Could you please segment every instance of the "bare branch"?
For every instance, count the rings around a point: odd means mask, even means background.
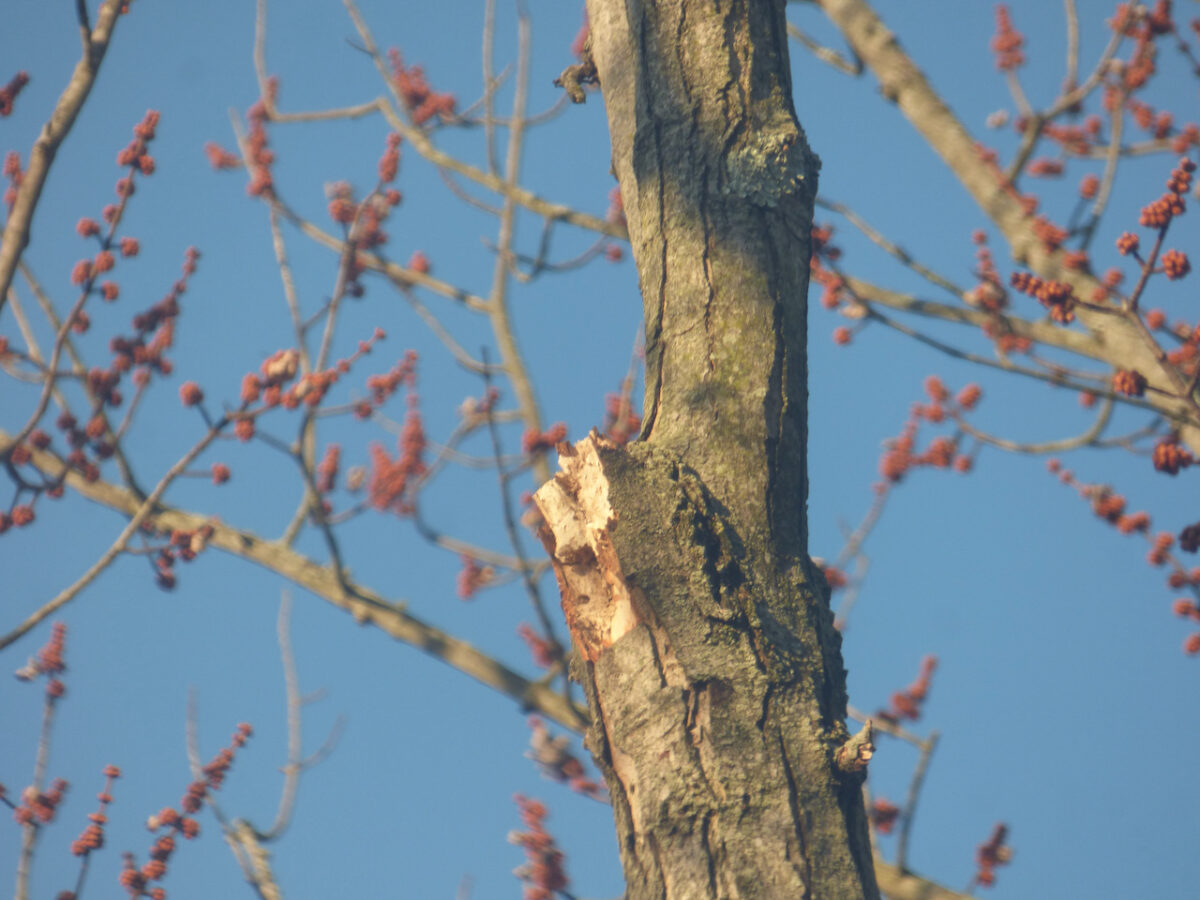
[[[1068,351],[1084,357],[1102,362],[1108,362],[1102,344],[1089,334],[1056,326],[1046,321],[1032,321],[1009,315],[1000,316],[980,310],[943,304],[914,297],[908,294],[889,290],[839,272],[853,295],[861,301],[944,321],[971,325],[981,328],[998,321],[1015,336],[1029,339],[1039,344]]]
[[[509,542],[520,564],[520,573],[527,593],[544,635],[552,641],[560,656],[562,650],[552,622],[546,610],[540,591],[535,568],[528,563],[518,529],[508,488],[508,478],[503,466],[503,455],[499,432],[495,419],[491,414],[492,395],[490,380],[485,373],[485,415],[497,471],[503,519]]]
[[[121,491],[129,498],[130,520],[111,545],[92,566],[72,584],[29,616],[16,628],[0,637],[0,650],[11,644],[73,599],[99,576],[125,549],[130,539],[149,518],[165,491],[212,442],[227,422],[223,418],[217,425],[209,429],[202,439],[168,470],[156,486],[144,500],[139,500],[130,492]],[[35,455],[35,462],[42,471],[62,472],[64,463],[48,452],[39,451]],[[83,482],[83,478],[73,471],[67,477],[67,483]],[[8,435],[0,429],[0,438],[8,439]],[[194,527],[198,528],[206,523],[200,522]]]
[[[1066,59],[1064,86],[1072,90],[1076,86],[1078,75],[1079,49],[1079,24],[1075,0],[1064,0],[1067,42]]]
[[[70,131],[94,84],[101,64],[107,51],[123,0],[104,0],[98,12],[96,25],[86,37],[82,54],[69,82],[31,150],[29,160],[0,238],[0,310],[4,305],[20,258],[30,240],[30,229],[35,210],[55,155]],[[80,18],[81,29],[87,27],[86,8]]]
[[[1011,189],[982,159],[975,140],[934,89],[865,0],[816,0],[875,76],[885,97],[894,100],[899,108],[943,160],[1007,240],[1014,258],[1041,276],[1069,283],[1077,297],[1090,298],[1104,285],[1092,274],[1065,267],[1063,249],[1047,249],[1033,232],[1029,215],[1005,188]],[[1190,424],[1191,414],[1186,398],[1180,398],[1133,323],[1081,307],[1077,317],[1100,342],[1110,363],[1142,372],[1163,394],[1147,398],[1156,410],[1186,424],[1180,433],[1194,450],[1200,450],[1200,428]]]
[[[919,745],[920,755],[911,777],[903,812],[897,844],[896,865],[903,871],[907,869],[908,846],[920,792],[931,758],[940,738],[939,732],[934,731]]]
[[[818,197],[816,201],[817,206],[840,214],[872,241],[898,260],[931,283],[942,288],[961,300],[965,297],[965,290],[948,279],[916,261],[902,248],[891,241],[851,209],[843,204]]]
[[[226,839],[242,866],[246,876],[262,900],[282,900],[283,895],[277,884],[271,864],[271,853],[264,847],[258,834],[249,823],[241,819],[236,819],[225,831]]]
[[[811,38],[797,26],[788,21],[787,28],[789,37],[799,42],[814,55],[817,59],[846,74],[857,77],[862,74],[863,68],[861,59],[851,51],[851,59],[848,60],[836,51],[823,45]]]
[[[1097,418],[1087,430],[1081,434],[1073,437],[1036,443],[1022,443],[993,436],[978,429],[958,416],[955,420],[957,425],[965,433],[983,443],[1008,451],[1029,454],[1041,454],[1060,453],[1088,446],[1095,446],[1110,420],[1116,402],[1111,398],[1105,398]]]
[[[876,858],[875,865],[876,880],[881,893],[892,900],[973,900],[972,895],[952,890],[916,874],[891,865]]]
[[[287,762],[284,767],[284,782],[274,822],[266,834],[261,836],[264,841],[279,838],[290,824],[298,787],[303,750],[302,743],[302,701],[298,676],[289,628],[292,601],[289,592],[284,591],[280,604],[276,629],[285,682],[288,731],[287,750]]]
[[[175,509],[160,503],[154,494],[143,504],[128,490],[102,480],[90,483],[73,471],[66,476],[66,484],[82,496],[125,515],[138,516],[137,523],[149,522],[160,531],[195,530],[207,524],[214,529],[208,545],[255,563],[278,574],[352,615],[357,622],[376,626],[395,639],[411,645],[518,702],[523,708],[537,711],[568,729],[580,732],[588,721],[587,711],[565,702],[559,694],[522,676],[466,642],[409,614],[402,604],[389,602],[372,590],[347,579],[347,593],[333,570],[287,547],[194,513]],[[43,471],[60,471],[62,463],[55,455],[46,451],[32,450],[32,463]],[[28,631],[25,627],[0,639],[0,650]],[[0,430],[0,440],[9,436]]]
[[[495,0],[486,0],[482,48],[482,57],[484,92],[482,99],[484,115],[485,145],[489,174],[498,175],[498,164],[495,143],[495,127],[493,90],[497,82],[494,73],[493,59],[495,27]]]

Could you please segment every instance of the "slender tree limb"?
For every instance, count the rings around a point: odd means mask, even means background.
[[[1019,149],[1005,174],[1007,181],[1013,186],[1032,154],[1047,124],[1083,101],[1089,93],[1097,87],[1108,70],[1109,63],[1124,39],[1120,31],[1115,30],[1092,72],[1082,85],[1074,86],[1073,60],[1077,66],[1077,22],[1072,26],[1074,9],[1067,0],[1068,60],[1068,75],[1063,87],[1063,91],[1049,109],[1043,112],[1034,112],[1021,91],[1016,73],[1012,71],[1005,73],[1018,104],[1018,110],[1028,119]]]
[[[923,877],[876,859],[875,866],[876,879],[881,893],[892,900],[972,900],[972,896],[942,886]]]
[[[1079,51],[1079,24],[1075,0],[1064,0],[1064,8],[1066,23],[1066,36],[1067,42],[1064,87],[1070,89],[1076,86],[1078,75]]]
[[[587,721],[587,711],[566,703],[558,693],[521,675],[462,640],[411,615],[399,604],[390,602],[374,591],[347,579],[348,593],[344,590],[333,569],[287,547],[200,515],[162,505],[154,492],[143,504],[128,490],[104,481],[89,483],[73,471],[66,476],[66,484],[82,496],[124,515],[138,516],[137,525],[146,520],[160,531],[195,530],[206,525],[214,529],[208,545],[273,571],[351,615],[361,624],[374,625],[395,639],[411,645],[518,702],[524,708],[535,710],[566,728],[581,732]],[[32,450],[32,461],[42,471],[59,472],[63,465],[56,455],[46,451]],[[32,625],[21,627],[0,638],[0,650],[28,632]],[[0,440],[10,436],[0,430]]]
[[[897,842],[896,865],[903,871],[907,869],[908,847],[921,788],[931,759],[940,738],[939,732],[933,731],[920,745],[920,755],[910,780]]]
[[[302,731],[302,713],[303,699],[299,685],[299,678],[289,629],[292,600],[286,591],[281,601],[277,622],[277,635],[284,672],[287,707],[288,736],[287,741],[287,762],[283,768],[284,782],[275,818],[269,830],[261,836],[263,842],[278,839],[286,830],[290,823],[294,811],[300,776],[305,768],[303,756]]]
[[[852,209],[846,205],[818,197],[815,202],[818,207],[830,210],[842,216],[869,239],[903,264],[936,286],[945,290],[961,300],[965,295],[965,290],[953,282],[918,262],[905,250],[890,240],[867,222]]]
[[[429,525],[420,514],[419,507],[413,513],[413,524],[418,534],[432,544],[458,555],[465,555],[490,565],[501,566],[518,573],[524,565],[528,565],[538,577],[548,566],[549,562],[527,563],[516,557],[490,550],[479,545],[446,535]]]
[[[492,448],[501,500],[502,515],[506,533],[515,556],[521,564],[520,573],[526,591],[545,637],[554,644],[555,655],[562,655],[563,649],[547,611],[541,595],[536,569],[529,564],[521,539],[509,492],[509,478],[503,463],[503,454],[499,429],[491,413],[490,405],[492,400],[490,379],[485,375],[485,417]],[[484,360],[488,358],[484,349]]]
[[[994,360],[950,345],[871,309],[869,315],[870,319],[877,321],[951,357],[974,363],[982,366],[1025,376],[1059,387],[1088,392],[1121,402],[1127,405],[1153,411],[1156,407],[1146,399],[1126,396],[1094,384],[1081,384],[1070,381],[1066,372],[1062,370],[1049,372],[1018,365],[1005,358]],[[1189,427],[1193,420],[1181,414],[1169,416],[1182,427]]]
[[[481,59],[483,72],[484,92],[482,100],[484,113],[483,117],[485,136],[485,147],[489,174],[497,176],[499,169],[495,140],[494,89],[497,82],[494,71],[495,0],[486,0]]]
[[[297,348],[299,352],[302,372],[306,374],[311,371],[311,364],[304,335],[305,330],[292,270],[280,224],[280,213],[272,204],[269,208],[269,223],[272,239],[272,244],[291,321]]]
[[[1013,258],[1042,277],[1069,283],[1078,298],[1089,299],[1103,286],[1094,275],[1065,267],[1063,250],[1048,250],[1030,229],[1031,219],[1005,188],[1009,187],[983,160],[976,142],[865,0],[816,0],[876,78],[885,97],[894,102],[940,157],[1009,243]],[[1131,323],[1081,307],[1077,317],[1093,334],[1111,365],[1137,370],[1164,394],[1147,398],[1157,411],[1188,423],[1192,419],[1186,398],[1172,396],[1174,387]],[[1181,435],[1192,449],[1200,452],[1200,428],[1190,424],[1181,429]]]
[[[264,846],[260,837],[251,825],[243,819],[236,819],[225,831],[226,839],[243,869],[244,874],[262,900],[282,900],[283,895],[278,885],[271,862],[271,854]]]
[[[851,293],[867,305],[886,306],[902,312],[909,312],[922,316],[965,325],[973,325],[980,329],[997,319],[993,314],[963,306],[951,306],[930,300],[921,300],[911,295],[881,287],[839,272]],[[1105,363],[1103,347],[1090,335],[1046,322],[1033,322],[1013,316],[1002,316],[1001,321],[1017,337],[1025,337],[1046,347],[1054,347]]]
[[[487,311],[487,301],[480,297],[441,280],[390,261],[366,250],[358,250],[357,260],[363,267],[381,273],[398,285],[423,287],[434,293],[462,303],[469,308],[478,311]],[[340,253],[344,251],[346,243],[343,239],[334,237],[306,219],[302,218],[281,201],[275,200],[282,215],[314,241]]]
[[[847,60],[843,55],[832,49],[821,44],[809,36],[797,26],[790,22],[787,25],[788,36],[798,42],[813,54],[815,58],[841,72],[854,77],[861,75],[863,68],[862,61],[851,52],[851,59]]]
[[[997,437],[984,432],[970,424],[960,417],[955,418],[957,426],[965,433],[981,442],[1008,451],[1029,454],[1038,454],[1061,453],[1087,446],[1095,446],[1100,436],[1109,423],[1116,402],[1111,398],[1105,398],[1097,418],[1086,431],[1073,437],[1036,443],[1019,442]]]
[[[68,135],[94,84],[111,39],[123,0],[104,0],[98,12],[95,27],[86,35],[82,54],[69,82],[31,150],[29,160],[0,238],[0,310],[6,301],[18,262],[30,240],[32,219],[51,166],[59,148]],[[85,9],[81,22],[81,29],[87,29],[87,20]]]
[[[130,491],[110,486],[127,498],[126,511],[130,516],[130,520],[107,550],[73,583],[29,616],[16,628],[0,637],[0,650],[4,649],[72,600],[98,577],[126,548],[131,538],[149,518],[165,491],[215,439],[226,423],[224,419],[208,430],[204,437],[167,471],[151,493],[143,500]],[[32,451],[34,464],[43,472],[52,472],[56,475],[64,470],[66,464],[55,455],[46,451]],[[70,469],[65,480],[73,486],[88,483],[76,472]],[[0,439],[8,440],[9,436],[0,429]],[[187,530],[194,530],[205,523],[201,522]]]
[[[511,265],[510,256],[515,233],[517,204],[509,192],[502,207],[497,237],[497,252],[488,302],[491,327],[500,352],[501,362],[517,401],[526,431],[540,433],[542,428],[540,407],[513,329],[508,303],[508,285]],[[530,41],[530,27],[528,17],[523,10],[518,12],[518,64],[511,122],[508,133],[504,178],[507,188],[515,188],[519,179],[524,146],[524,118],[528,96]],[[550,478],[550,468],[545,454],[539,454],[532,460],[535,482],[540,485]]]
[[[948,322],[971,325],[981,328],[997,320],[995,315],[976,309],[954,306],[916,298],[911,295],[883,288],[857,278],[839,273],[854,296],[868,304],[874,304]],[[1104,346],[1089,334],[1055,325],[1047,321],[1032,321],[1004,314],[1000,320],[1015,336],[1029,339],[1039,344],[1068,351],[1099,362],[1107,362]]]
[[[1118,104],[1109,117],[1112,123],[1108,151],[1105,158],[1105,165],[1097,193],[1092,205],[1088,222],[1083,226],[1080,249],[1087,250],[1091,242],[1101,218],[1106,208],[1116,176],[1120,145],[1124,127],[1125,107],[1125,95],[1121,94]]]
[[[47,691],[44,698],[42,720],[37,747],[33,774],[30,786],[35,793],[40,793],[45,782],[50,750],[50,737],[56,709],[56,699]],[[17,877],[14,897],[18,900],[28,900],[28,887],[35,846],[41,831],[41,824],[36,821],[31,821],[23,824],[21,828],[22,836],[17,865]]]

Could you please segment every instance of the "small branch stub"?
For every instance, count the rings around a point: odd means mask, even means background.
[[[835,758],[837,767],[842,771],[848,773],[855,773],[865,770],[875,751],[875,747],[873,743],[873,723],[871,719],[867,719],[860,731],[848,740],[838,751]]]
[[[568,66],[553,82],[554,86],[563,88],[573,103],[580,104],[586,102],[586,93],[583,86],[587,84],[598,84],[599,80],[596,66],[592,58],[590,39],[590,35],[584,44],[579,63]]]

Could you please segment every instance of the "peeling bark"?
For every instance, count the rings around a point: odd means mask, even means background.
[[[761,556],[742,541],[728,511],[677,455],[646,442],[620,448],[595,436],[560,448],[562,471],[535,497],[546,522],[541,534],[553,562],[578,659],[574,673],[584,686],[593,720],[586,740],[606,777],[614,807],[629,898],[843,898],[876,896],[861,796],[862,768],[838,767],[842,749],[850,738],[842,722],[845,706],[844,675],[824,594],[790,572],[762,566]]]

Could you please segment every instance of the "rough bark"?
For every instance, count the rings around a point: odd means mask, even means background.
[[[642,441],[620,448],[594,436],[559,452],[563,471],[537,493],[546,546],[553,559],[592,717],[588,742],[610,785],[629,900],[648,898],[871,898],[877,896],[860,788],[862,774],[840,772],[834,761],[846,740],[844,671],[824,585],[807,556],[805,323],[811,217],[817,165],[794,114],[782,0],[713,3],[708,0],[589,0],[591,47],[607,109],[613,150],[645,307],[647,393]]]

